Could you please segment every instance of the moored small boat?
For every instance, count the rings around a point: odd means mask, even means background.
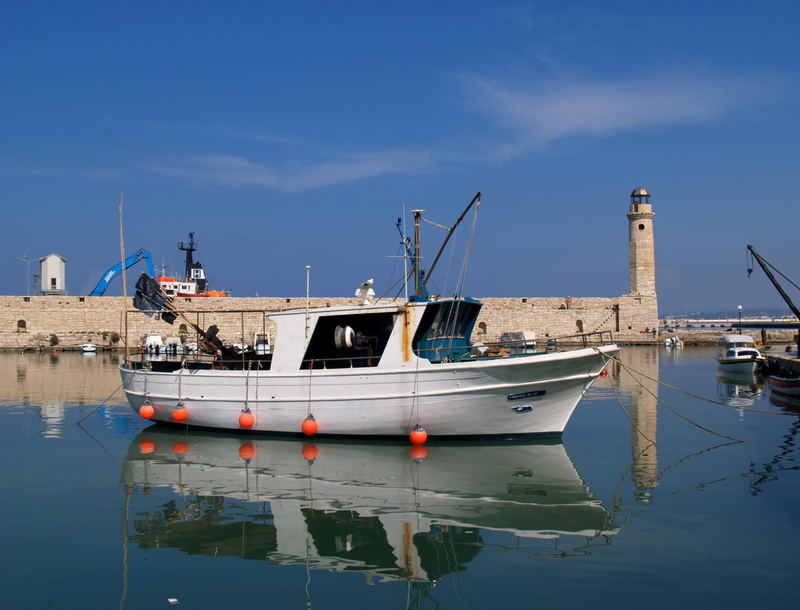
[[[717,344],[718,353],[717,358],[720,372],[739,375],[746,374],[753,375],[765,360],[756,347],[752,336],[739,334],[732,334],[721,337]]]
[[[97,351],[97,346],[94,344],[87,343],[85,344],[81,344],[78,346],[83,353],[93,353]]]
[[[794,396],[800,396],[800,378],[795,378],[783,377],[775,375],[769,375],[768,378],[771,388],[776,392],[783,394]]]

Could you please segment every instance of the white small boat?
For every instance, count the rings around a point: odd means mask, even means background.
[[[717,343],[717,360],[720,372],[731,374],[754,374],[758,368],[765,360],[756,347],[752,336],[739,334],[730,334],[720,338]]]
[[[95,344],[87,343],[85,344],[81,344],[78,346],[83,353],[93,353],[97,351],[97,347]]]

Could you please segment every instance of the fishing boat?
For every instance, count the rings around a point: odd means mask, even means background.
[[[755,345],[752,336],[740,334],[729,334],[720,338],[717,343],[717,359],[719,371],[726,374],[744,374],[753,375],[765,360]]]
[[[414,280],[414,293],[401,300],[372,300],[371,279],[357,291],[358,305],[263,312],[277,327],[269,353],[237,352],[218,339],[216,326],[204,331],[184,318],[199,333],[207,355],[189,356],[177,360],[143,361],[131,357],[121,364],[122,386],[132,408],[148,419],[212,428],[257,430],[261,432],[358,436],[409,436],[413,442],[423,442],[426,437],[561,435],[581,398],[618,350],[607,331],[573,337],[570,348],[552,337],[540,352],[530,348],[530,341],[523,341],[520,349],[509,349],[508,343],[472,345],[471,335],[481,309],[481,301],[467,297],[442,298],[428,293],[425,286],[454,228],[479,199],[479,193],[451,228],[427,274],[419,267],[421,210],[415,211],[415,242],[407,247]],[[147,282],[153,280],[143,274],[137,287],[138,306],[158,311],[166,322],[180,315],[169,298]]]
[[[773,391],[783,394],[793,396],[800,396],[800,378],[793,378],[774,375],[769,375],[768,378],[770,386]]]
[[[79,349],[84,353],[94,353],[97,351],[97,347],[95,344],[85,343],[87,344],[82,344],[78,345]]]

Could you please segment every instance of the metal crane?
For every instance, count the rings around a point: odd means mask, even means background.
[[[140,249],[123,261],[118,263],[110,268],[105,272],[100,280],[89,296],[102,296],[114,278],[122,272],[123,268],[127,269],[141,260],[144,259],[151,277],[155,279],[155,271],[149,251]]]
[[[776,279],[770,269],[773,266],[760,256],[760,255],[752,245],[748,244],[747,249],[751,255],[758,263],[768,278],[787,304],[796,317],[800,320],[800,311]],[[796,337],[798,352],[800,358],[800,331]],[[747,269],[749,277],[752,271],[751,267]],[[778,271],[784,278],[787,277]],[[786,278],[791,283],[796,286],[795,284]]]
[[[769,279],[796,317],[800,320],[800,311],[776,279],[769,268],[772,265],[762,258],[752,245],[748,244],[747,249],[760,266]],[[748,277],[752,271],[752,268],[748,268]]]

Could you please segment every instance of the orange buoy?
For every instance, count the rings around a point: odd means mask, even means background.
[[[427,438],[427,433],[421,426],[417,425],[410,433],[409,436],[412,444],[417,445],[422,445],[426,442]]]
[[[411,448],[410,453],[411,458],[416,462],[420,462],[427,457],[427,448],[423,446],[418,445]]]
[[[304,444],[301,452],[304,458],[309,462],[313,462],[318,455],[318,450],[315,444]]]
[[[139,450],[141,454],[146,455],[154,453],[156,446],[152,440],[148,439],[143,439],[139,444]]]
[[[238,421],[240,427],[245,428],[250,428],[254,425],[255,419],[253,414],[249,411],[243,411],[240,415]]]
[[[313,415],[309,414],[305,420],[304,419],[301,425],[301,429],[304,434],[308,436],[312,436],[317,432],[318,428],[318,424]]]
[[[138,412],[140,416],[145,419],[150,419],[154,416],[155,412],[154,407],[148,402],[142,405],[139,409]]]
[[[256,449],[251,442],[247,442],[240,445],[238,453],[240,458],[247,460],[252,459],[257,454]]]
[[[189,449],[189,444],[183,441],[178,441],[173,444],[172,448],[172,452],[177,455],[183,455],[187,453]]]
[[[603,377],[607,376],[607,371],[604,367],[599,374],[602,378]]]
[[[188,417],[188,411],[182,403],[179,403],[172,412],[173,419],[177,422],[181,422],[185,421]]]

